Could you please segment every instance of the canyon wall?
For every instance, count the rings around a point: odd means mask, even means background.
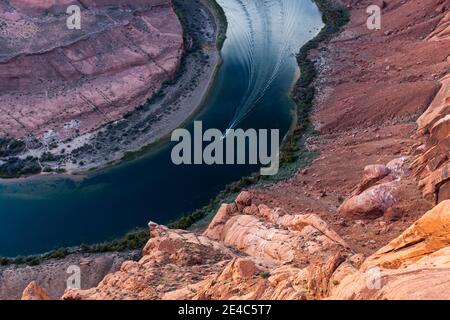
[[[183,50],[182,28],[175,13],[170,0],[130,1],[107,0],[53,1],[36,0],[20,1],[0,2],[0,109],[0,136],[8,135],[17,138],[33,135],[41,139],[45,133],[64,140],[89,131],[116,120],[145,102],[152,94],[158,91],[163,83],[174,76],[180,62]],[[81,9],[81,30],[69,30],[65,22],[69,16],[65,11],[70,4],[77,4]]]

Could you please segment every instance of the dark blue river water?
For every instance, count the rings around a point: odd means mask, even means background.
[[[258,169],[257,167],[240,165],[226,166],[174,166],[169,155],[173,144],[169,142],[138,160],[126,163],[104,170],[82,180],[75,180],[61,177],[35,178],[0,183],[0,256],[12,256],[39,253],[61,247],[110,240],[136,227],[143,227],[151,220],[161,223],[171,221],[204,205],[227,184]],[[302,45],[316,34],[322,25],[319,11],[311,0],[218,0],[225,10],[229,23],[228,37],[222,51],[223,63],[202,112],[194,119],[203,121],[203,128],[218,128],[223,132],[228,128],[279,128],[282,137],[290,126],[294,104],[289,98],[289,91],[298,74],[298,70],[294,55]]]

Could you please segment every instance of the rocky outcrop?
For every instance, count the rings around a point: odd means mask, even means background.
[[[20,138],[30,134],[39,138],[66,139],[88,132],[105,124],[122,118],[124,114],[133,110],[159,89],[164,82],[173,76],[180,62],[183,48],[182,28],[169,0],[131,1],[105,0],[99,1],[93,0],[83,1],[81,25],[81,30],[71,30],[66,27],[66,9],[71,4],[81,5],[78,1],[11,1],[0,4],[0,97],[0,136],[7,135]]]
[[[330,297],[332,299],[450,299],[450,199],[443,202],[427,213],[397,238],[365,260],[358,271],[350,270],[348,276],[341,280],[341,284],[334,289]]]
[[[179,230],[172,230],[153,223],[149,223],[151,237],[144,249],[142,258],[138,261],[130,261],[123,263],[119,271],[106,276],[97,287],[87,290],[68,289],[62,299],[157,299],[162,297],[165,293],[181,287],[186,287],[193,283],[202,280],[211,274],[220,271],[226,263],[236,256],[235,252],[223,244],[193,233]]]
[[[263,204],[256,205],[249,200],[250,194],[244,191],[238,197],[235,204],[223,205],[216,216],[203,234],[207,236],[237,248],[246,253],[272,263],[285,263],[302,264],[315,254],[328,256],[328,251],[337,250],[348,247],[344,240],[335,232],[319,217],[313,214],[289,214],[281,208],[272,209]]]
[[[450,198],[450,176],[449,172],[450,166],[450,74],[447,74],[440,80],[441,88],[427,110],[421,115],[417,121],[418,126],[417,135],[422,144],[416,150],[417,155],[412,167],[419,181],[424,197],[434,204],[435,204]],[[449,14],[447,14],[440,23],[436,29],[430,36],[427,41],[448,42],[450,39],[448,35]]]
[[[256,204],[249,192],[243,192],[238,197],[235,203],[222,205],[214,219],[202,235],[180,230],[172,230],[150,222],[151,238],[143,250],[143,256],[139,262],[125,262],[119,272],[109,275],[95,288],[87,290],[67,290],[62,299],[114,299],[125,298],[148,299],[234,299],[238,298],[261,299],[306,299],[325,296],[328,291],[329,279],[336,268],[344,261],[350,250],[344,240],[321,219],[313,214],[290,214],[280,208],[270,208],[263,204]]]
[[[142,259],[138,262],[125,262],[119,271],[109,275],[95,288],[87,290],[68,289],[62,299],[291,299],[409,299],[413,298],[428,299],[449,299],[450,279],[450,201],[445,201],[428,212],[402,234],[367,259],[347,248],[345,242],[320,219],[312,215],[290,215],[279,209],[272,209],[259,205],[263,210],[254,211],[254,215],[242,214],[255,204],[248,200],[250,195],[244,192],[238,199],[247,201],[222,206],[216,218],[202,236],[179,230],[172,230],[150,222],[152,238],[144,249]],[[228,206],[239,211],[228,210],[228,218],[223,218]],[[257,212],[265,211],[268,219]],[[277,225],[272,224],[271,219],[278,221]],[[235,227],[238,223],[242,230]]]
[[[363,266],[367,267],[374,266],[378,266],[386,268],[397,268],[404,267],[409,264],[450,245],[450,199],[443,202],[431,210],[426,213],[416,222],[406,230],[398,237],[382,248],[364,262]]]
[[[49,298],[47,292],[42,288],[34,281],[33,281],[26,287],[22,295],[21,301],[22,300],[48,300]]]
[[[428,36],[426,40],[432,41],[449,40],[450,38],[450,13],[446,13],[446,14],[441,20],[439,24],[435,30]],[[449,9],[447,8],[449,7],[444,4],[443,4],[435,10],[438,12],[444,12]]]
[[[45,290],[48,295],[49,299],[59,299],[67,288],[67,282],[73,274],[74,267],[78,267],[81,275],[80,284],[81,288],[86,289],[96,286],[107,274],[118,271],[123,262],[130,260],[136,260],[141,253],[137,250],[135,251],[114,253],[110,252],[93,254],[83,253],[77,253],[69,255],[63,259],[48,259],[35,266],[20,265],[0,266],[0,300],[8,299],[13,300],[21,299],[22,291],[33,281]]]
[[[406,171],[405,164],[408,158],[404,157],[393,160],[386,165],[370,165],[365,167],[363,180],[354,190],[351,197],[346,200],[338,209],[340,213],[351,219],[374,219],[384,215],[388,210],[392,208],[396,201],[394,195],[399,181]]]

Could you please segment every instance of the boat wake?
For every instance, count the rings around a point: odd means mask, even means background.
[[[228,126],[227,132],[236,127],[255,110],[281,72],[287,59],[295,55],[294,47],[298,22],[295,18],[300,16],[299,12],[303,7],[302,1],[296,0],[228,0],[222,4],[227,10],[232,11],[229,31],[231,36],[236,39],[235,58],[242,67],[243,72],[238,76],[245,80],[245,92],[238,104],[234,106],[234,115]]]

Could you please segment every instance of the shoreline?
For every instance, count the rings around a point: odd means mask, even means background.
[[[226,17],[220,17],[221,12],[217,10],[215,0],[201,0],[201,12],[196,14],[204,18],[199,30],[193,30],[189,25],[191,21],[196,21],[200,18],[191,12],[196,10],[190,4],[180,3],[173,0],[174,8],[182,26],[185,39],[185,51],[177,72],[172,79],[163,84],[161,90],[148,99],[146,103],[136,108],[132,113],[124,115],[123,119],[106,125],[98,129],[75,138],[71,141],[63,142],[51,151],[42,149],[31,154],[36,161],[35,166],[40,166],[40,170],[35,170],[27,174],[19,174],[0,178],[0,184],[19,182],[29,179],[65,178],[82,179],[99,174],[105,170],[110,170],[129,161],[146,156],[168,141],[173,130],[184,126],[201,112],[213,86],[222,63],[220,52],[224,40],[223,35],[226,31],[227,26]],[[143,129],[136,130],[136,126],[141,126],[143,122],[147,123]],[[70,154],[66,159],[62,159],[61,153]],[[50,160],[47,162],[42,160],[44,156]],[[196,87],[192,87],[192,83],[197,83]],[[101,150],[96,148],[101,144]],[[121,139],[123,143],[116,141]],[[24,158],[30,154],[24,154]]]
[[[210,11],[211,16],[215,17],[214,23],[216,27],[215,40],[217,55],[214,65],[209,73],[209,77],[206,83],[208,85],[201,90],[200,98],[197,103],[193,103],[198,107],[193,108],[191,113],[179,125],[165,133],[157,137],[151,142],[143,146],[137,150],[131,150],[124,153],[122,157],[93,170],[74,172],[70,174],[72,176],[89,175],[89,176],[103,173],[103,171],[113,169],[113,168],[134,160],[144,158],[153,152],[157,152],[159,147],[166,143],[170,140],[171,132],[177,128],[183,128],[193,120],[203,109],[213,87],[215,83],[217,75],[223,62],[220,51],[222,49],[225,38],[221,38],[221,33],[226,32],[227,24],[226,17],[222,18],[220,15],[225,13],[217,10],[216,6],[218,6],[216,0],[200,0]]]

